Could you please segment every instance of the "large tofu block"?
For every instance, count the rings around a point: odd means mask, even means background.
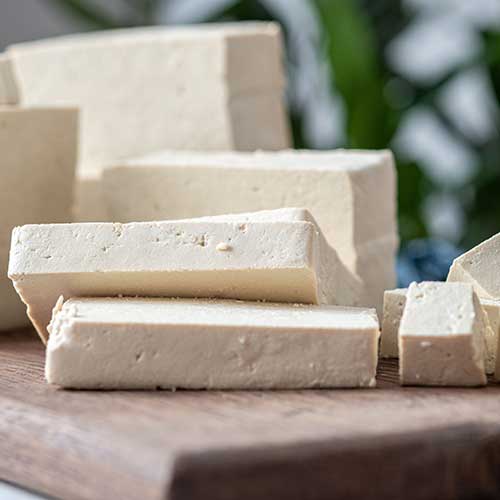
[[[178,299],[75,298],[57,304],[50,327],[51,333],[47,349],[46,378],[49,383],[69,388],[100,389],[175,389],[288,389],[354,387],[374,387],[377,363],[378,320],[374,310],[366,309],[249,302]]]
[[[46,225],[28,225],[15,228],[13,232],[9,268],[9,274],[17,291],[27,306],[28,315],[43,340],[47,338],[46,328],[50,320],[51,309],[59,296],[101,296],[114,295],[172,297],[209,297],[321,304],[356,305],[358,293],[356,280],[343,267],[334,250],[327,244],[307,211],[291,209],[261,214],[206,218],[189,220],[122,224],[114,223],[93,223]]]
[[[500,300],[500,232],[492,237],[455,259],[450,269],[447,281],[456,282],[464,282],[471,283],[478,296],[484,298],[489,299]]]
[[[0,203],[0,330],[18,328],[28,324],[25,308],[7,277],[8,259],[12,230],[14,226],[29,223],[68,222],[72,219],[70,211],[77,150],[77,111],[73,109],[31,109],[8,107],[0,107],[0,186],[1,190]]]
[[[410,284],[399,332],[400,370],[400,382],[405,385],[464,386],[478,386],[486,384],[486,379],[484,359],[486,354],[485,343],[485,332],[490,326],[471,284],[460,283],[423,282]]]
[[[165,148],[210,150],[219,149],[281,149],[289,146],[289,130],[283,103],[284,78],[282,63],[282,42],[279,25],[272,23],[230,23],[185,27],[160,27],[119,30],[68,36],[14,45],[8,48],[5,55],[12,67],[12,75],[24,106],[71,105],[81,108],[80,169],[93,169],[107,162]]]
[[[393,159],[390,151],[352,151],[339,150],[327,152],[297,151],[243,153],[192,153],[167,151],[110,166],[103,172],[104,194],[111,220],[123,221],[171,219],[292,206],[306,207],[310,210],[330,244],[334,247],[347,267],[364,281],[366,294],[364,305],[381,307],[383,291],[395,285],[395,255],[398,245],[398,235],[396,217],[396,185]]]
[[[399,357],[398,340],[398,334],[401,320],[406,303],[407,287],[402,289],[388,290],[384,293],[384,308],[381,337],[381,346],[380,353],[382,357]],[[479,298],[481,306],[490,324],[490,328],[485,328],[486,354],[485,362],[486,374],[492,374],[495,372],[495,368],[497,356],[497,347],[500,331],[500,301],[496,301]]]

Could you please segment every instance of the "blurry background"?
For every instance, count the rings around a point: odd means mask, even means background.
[[[500,230],[500,136],[498,103],[500,98],[500,0],[376,0],[163,0],[3,0],[0,15],[0,50],[11,43],[73,32],[152,24],[174,24],[242,20],[276,20],[282,24],[286,36],[289,80],[288,99],[293,125],[295,147],[320,149],[340,147],[361,148],[392,148],[396,155],[399,179],[399,221],[402,244],[399,261],[400,284],[405,285],[413,279],[444,279],[451,260],[460,253]]]

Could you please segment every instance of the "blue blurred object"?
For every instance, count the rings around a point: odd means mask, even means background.
[[[412,240],[402,248],[399,255],[397,265],[398,287],[406,287],[413,281],[442,281],[446,279],[449,268],[453,260],[464,252],[445,240],[428,238]]]

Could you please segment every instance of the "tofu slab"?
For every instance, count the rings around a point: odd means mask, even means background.
[[[471,283],[478,296],[487,299],[500,300],[500,232],[469,251],[455,259],[450,269],[447,281],[454,282],[464,282]]]
[[[51,333],[47,349],[46,378],[49,383],[69,388],[96,389],[285,389],[359,387],[374,387],[377,363],[378,320],[374,310],[366,309],[232,301],[183,299],[74,298],[57,304],[50,327]]]
[[[456,386],[478,386],[486,384],[485,363],[485,329],[490,328],[485,314],[471,284],[462,283],[422,282],[418,284],[413,282],[408,289],[407,300],[400,326],[399,335],[400,367],[400,381],[404,385]]]
[[[76,109],[33,109],[13,107],[0,107],[0,309],[0,331],[22,327],[29,323],[24,307],[7,276],[8,260],[12,229],[17,225],[32,223],[69,222],[71,218],[71,202],[77,151],[77,137],[78,115]]]
[[[98,169],[89,170],[78,171],[76,175],[76,179],[74,191],[74,196],[72,208],[73,222],[105,222],[110,220],[105,203],[102,186],[102,171]]]
[[[359,292],[355,278],[343,267],[334,250],[327,244],[307,211],[291,209],[237,216],[218,217],[187,220],[122,224],[106,223],[89,223],[50,225],[28,225],[15,228],[13,232],[8,274],[27,308],[28,315],[44,341],[52,307],[59,296],[102,296],[113,295],[172,297],[210,297],[320,304],[355,305]]]
[[[305,207],[310,210],[330,244],[334,247],[347,267],[364,281],[366,295],[364,305],[375,306],[381,310],[383,291],[395,287],[395,256],[398,245],[398,235],[396,219],[396,188],[394,162],[389,151],[352,151],[338,150],[329,152],[295,151],[245,153],[194,153],[165,151],[126,162],[119,162],[105,169],[103,176],[103,190],[109,215],[114,220],[122,221],[172,219],[274,208],[289,206]]]
[[[12,67],[10,80],[14,80],[23,105],[29,106],[64,105],[78,106],[81,110],[80,168],[91,170],[108,162],[165,148],[210,150],[255,149],[281,149],[289,146],[289,129],[283,99],[285,80],[282,62],[282,41],[279,25],[272,23],[228,23],[185,27],[158,27],[116,30],[67,36],[13,45],[3,54]]]

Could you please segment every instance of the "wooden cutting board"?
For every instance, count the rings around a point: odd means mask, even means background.
[[[81,499],[267,500],[348,499],[483,499],[500,497],[500,385],[492,384],[482,389],[399,388],[396,362],[381,362],[377,389],[362,390],[251,392],[123,392],[66,391],[47,386],[43,378],[44,351],[33,331],[0,334],[0,478],[54,497]]]

